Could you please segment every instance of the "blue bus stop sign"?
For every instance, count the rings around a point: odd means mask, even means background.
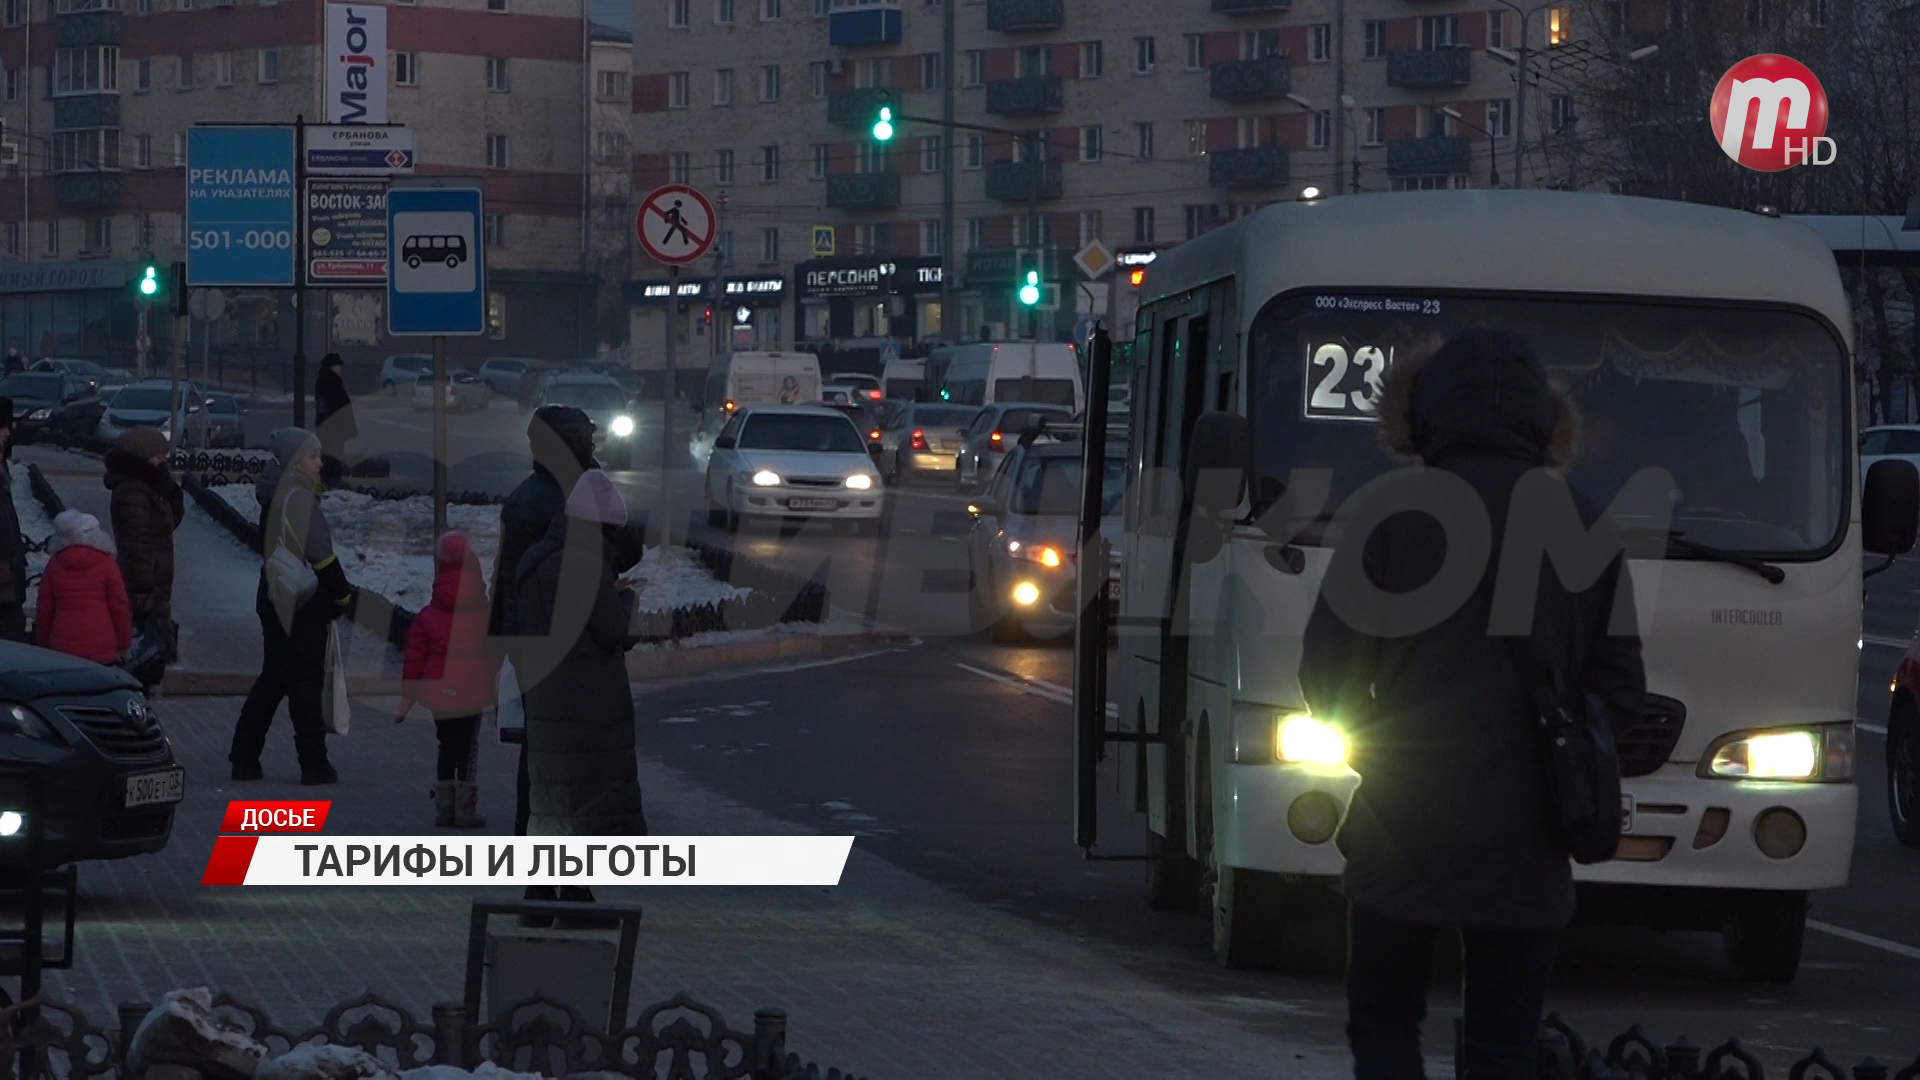
[[[185,205],[187,240],[187,283],[193,287],[289,287],[296,284],[295,237],[298,204],[294,183],[295,137],[292,127],[193,127],[187,133],[187,187]]]
[[[394,336],[476,336],[487,332],[482,187],[476,179],[434,179],[406,183],[396,180],[388,194],[388,330]]]

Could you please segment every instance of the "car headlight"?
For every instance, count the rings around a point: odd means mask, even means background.
[[[32,411],[27,418],[30,421],[44,421],[49,419],[51,415],[51,408],[41,408]]]
[[[635,429],[635,424],[631,417],[622,415],[614,418],[610,426],[613,434],[617,437],[624,438],[631,436]]]
[[[1023,582],[1017,584],[1012,591],[1012,599],[1021,606],[1030,607],[1037,603],[1041,595],[1040,589],[1033,582]]]
[[[0,705],[0,734],[27,738],[50,742],[62,742],[60,736],[48,722],[26,707],[18,704]]]
[[[1292,714],[1280,718],[1276,726],[1276,748],[1279,759],[1284,762],[1306,764],[1344,765],[1348,759],[1348,744],[1344,733],[1335,725],[1306,714]]]
[[[781,479],[779,475],[769,470],[761,470],[752,475],[752,481],[755,486],[770,487],[780,485]]]
[[[845,485],[849,489],[862,491],[869,490],[872,486],[872,478],[865,474],[855,474],[846,478]]]
[[[1698,772],[1703,778],[1809,781],[1849,781],[1853,778],[1854,736],[1852,723],[1833,724],[1735,733],[1711,746]]]
[[[19,834],[24,826],[24,818],[21,813],[14,811],[0,812],[0,837],[9,837]]]

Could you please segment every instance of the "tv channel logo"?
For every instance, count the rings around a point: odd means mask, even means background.
[[[1837,146],[1825,133],[1829,119],[1828,99],[1820,82],[1808,67],[1785,55],[1761,53],[1736,63],[1720,78],[1710,101],[1710,123],[1715,137],[1723,151],[1738,164],[1755,171],[1780,172],[1797,164],[1826,165],[1836,160]]]

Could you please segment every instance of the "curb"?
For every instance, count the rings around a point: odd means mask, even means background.
[[[656,680],[706,674],[721,670],[738,669],[747,675],[753,667],[785,660],[819,658],[905,645],[913,639],[906,635],[877,633],[827,636],[798,636],[769,641],[702,647],[683,647],[655,653],[627,654],[626,661],[630,681]],[[255,674],[182,671],[168,670],[162,690],[167,697],[243,697],[253,685]],[[348,678],[350,697],[398,696],[401,686],[399,679],[356,677]]]

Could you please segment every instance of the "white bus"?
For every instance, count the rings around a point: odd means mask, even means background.
[[[1071,407],[1077,415],[1085,408],[1085,392],[1078,358],[1072,345],[1028,342],[991,342],[936,348],[925,369],[929,378],[940,380],[933,397],[957,404],[982,407],[1005,402],[1027,402]]]
[[[822,380],[818,358],[810,352],[741,351],[715,358],[709,365],[699,427],[694,434],[690,450],[695,461],[704,464],[710,452],[714,437],[738,408],[748,405],[813,405],[822,399]]]
[[[1829,249],[1807,228],[1772,216],[1664,201],[1546,192],[1456,192],[1365,195],[1271,207],[1159,256],[1142,287],[1125,527],[1127,553],[1109,684],[1083,648],[1079,730],[1078,838],[1093,844],[1085,782],[1106,740],[1128,744],[1124,785],[1160,856],[1149,878],[1154,904],[1211,911],[1215,956],[1226,966],[1273,966],[1317,886],[1337,882],[1343,863],[1333,838],[1358,778],[1343,759],[1286,760],[1278,728],[1304,709],[1297,680],[1301,639],[1352,494],[1396,465],[1376,444],[1373,410],[1386,366],[1475,325],[1520,331],[1582,402],[1586,447],[1569,480],[1606,506],[1631,474],[1653,466],[1669,470],[1679,491],[1665,555],[1632,563],[1649,697],[1642,715],[1617,733],[1623,772],[1625,837],[1614,861],[1575,869],[1585,918],[1722,933],[1737,978],[1789,982],[1798,968],[1809,893],[1847,883],[1858,801],[1852,769],[1865,550],[1890,557],[1912,546],[1917,480],[1897,465],[1876,465],[1863,490],[1856,463],[1850,307]],[[1249,446],[1238,506],[1194,506],[1184,468]],[[1323,512],[1266,514],[1284,488],[1318,474],[1329,486]],[[1120,738],[1099,733],[1111,697]],[[1192,439],[1199,425],[1232,438]]]

